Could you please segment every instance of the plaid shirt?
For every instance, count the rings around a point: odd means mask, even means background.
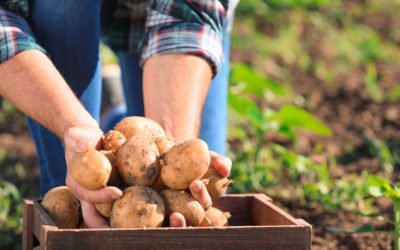
[[[222,60],[222,48],[221,41],[224,30],[227,14],[229,17],[228,0],[103,0],[102,17],[102,31],[104,39],[108,45],[117,51],[129,51],[133,53],[141,53],[142,63],[150,57],[158,54],[183,53],[198,55],[208,60],[215,74],[218,70]],[[25,50],[34,49],[45,51],[36,41],[25,19],[29,14],[29,0],[0,0],[0,63]]]

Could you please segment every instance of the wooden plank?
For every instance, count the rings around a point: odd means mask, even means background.
[[[247,225],[251,225],[253,224],[250,211],[251,209],[251,202],[253,198],[253,195],[227,195],[222,197],[212,205],[223,211],[227,211],[232,215],[229,219],[229,225],[236,226]]]
[[[51,230],[47,232],[47,236],[46,249],[55,249],[59,250],[68,249],[108,249],[119,250],[132,248],[139,249],[277,249],[284,250],[303,249],[308,250],[310,247],[308,239],[312,236],[301,226],[270,226],[268,227],[240,227],[218,228],[157,229],[122,229],[80,230]]]
[[[58,228],[52,220],[39,203],[39,200],[34,200],[34,223],[33,232],[37,239],[39,239],[42,244],[42,226],[44,225],[48,225],[55,229],[57,229]]]
[[[23,203],[23,228],[22,245],[22,249],[25,250],[31,250],[33,247],[33,230],[34,224],[33,226],[34,220],[34,215],[33,217],[34,211],[34,204],[32,200],[24,200]]]
[[[253,197],[252,203],[252,207],[251,212],[254,225],[299,225],[298,221],[283,210],[276,206],[263,195],[262,194],[258,194]]]
[[[48,245],[51,240],[51,237],[49,240],[48,236],[49,232],[56,231],[58,230],[58,228],[53,226],[47,225],[43,225],[41,226],[40,235],[40,240],[41,244],[40,245],[40,250],[44,250],[48,249]],[[63,235],[64,233],[61,229],[60,231]],[[76,241],[74,242],[79,243],[79,241]],[[101,245],[98,246],[101,247]]]
[[[38,200],[33,201],[34,209],[34,233],[41,242],[40,249],[126,249],[130,248],[147,249],[226,249],[230,248],[235,249],[311,249],[311,226],[300,219],[295,219],[271,203],[271,198],[261,194],[247,194],[243,195],[226,195],[213,204],[223,210],[227,210],[233,214],[229,225],[237,225],[223,228],[188,228],[184,229],[176,228],[134,229],[60,229],[55,226],[51,219],[40,205]],[[265,226],[251,226],[253,222],[257,225],[267,225]],[[274,219],[268,219],[269,215]]]

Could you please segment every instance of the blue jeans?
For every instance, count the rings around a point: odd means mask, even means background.
[[[80,0],[50,1],[38,0],[32,2],[32,11],[29,20],[31,27],[39,42],[46,50],[50,59],[70,86],[80,99],[82,103],[92,116],[98,120],[99,116],[101,91],[101,68],[99,56],[100,22],[99,15],[100,7],[100,1],[96,0]],[[66,165],[64,155],[64,145],[60,139],[38,123],[29,118],[27,118],[31,134],[34,141],[38,155],[40,171],[40,191],[42,195],[55,186],[65,185],[66,169]]]
[[[226,150],[226,136],[227,114],[227,96],[229,72],[229,55],[230,41],[227,35],[223,42],[224,54],[225,60],[219,72],[211,83],[204,107],[203,107],[200,137],[207,142],[210,149],[220,154],[224,155]],[[144,111],[142,81],[142,70],[139,65],[140,56],[130,53],[121,51],[117,53],[122,74],[122,79],[126,103],[126,107],[117,106],[111,111],[105,124],[102,124],[102,129],[107,130],[112,129],[118,121],[127,116],[144,116]]]
[[[39,42],[46,50],[51,60],[67,82],[80,99],[83,105],[97,121],[99,117],[101,90],[101,67],[99,59],[100,22],[99,14],[100,10],[100,0],[80,0],[50,1],[38,0],[32,2],[32,10],[29,22],[35,35]],[[37,150],[40,169],[40,191],[42,196],[54,186],[65,185],[66,167],[64,156],[64,146],[61,140],[42,126],[31,119],[27,118],[30,130]],[[219,74],[212,82],[203,112],[201,136],[209,145],[211,150],[224,154],[225,150],[226,122],[226,102],[229,66],[227,59]],[[142,87],[142,71],[138,64],[139,60],[137,56],[124,52],[117,52],[120,62],[125,94],[127,102],[127,115],[144,115]],[[229,54],[229,40],[224,43],[227,55]]]

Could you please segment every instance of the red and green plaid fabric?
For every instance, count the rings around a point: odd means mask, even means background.
[[[215,73],[217,72],[222,60],[222,52],[221,41],[226,19],[226,8],[229,4],[229,0],[103,0],[103,6],[102,17],[109,17],[101,22],[105,29],[104,37],[108,44],[116,51],[129,51],[133,53],[142,53],[142,62],[154,55],[172,53],[187,53],[201,56],[208,60],[213,67]],[[43,50],[36,42],[28,25],[22,17],[29,17],[29,0],[0,0],[0,21],[0,62],[7,60],[16,54],[27,49],[38,49]]]
[[[18,15],[12,12],[4,10],[0,6],[0,63],[5,61],[11,58],[15,55],[22,51],[30,49],[36,49],[44,52],[44,50],[36,41],[29,26],[25,20]]]

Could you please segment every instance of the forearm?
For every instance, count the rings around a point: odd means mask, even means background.
[[[211,79],[212,75],[212,71],[208,62],[201,57],[185,54],[169,54],[154,56],[148,59],[144,65],[143,82],[145,116],[158,122],[165,129],[167,136],[179,141],[185,140],[198,137],[199,133],[202,109]]]
[[[17,55],[11,59],[5,62],[0,64],[0,94],[24,113],[42,124],[62,139],[66,130],[71,127],[82,126],[97,126],[95,121],[83,107],[72,91],[46,55],[39,51],[35,50],[27,50]]]

